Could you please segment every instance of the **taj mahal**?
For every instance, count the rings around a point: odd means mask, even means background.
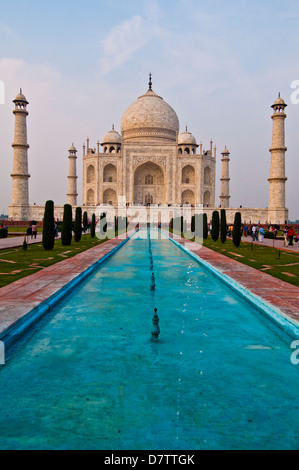
[[[229,173],[230,151],[225,147],[221,154],[220,200],[216,203],[215,196],[217,148],[211,139],[207,150],[187,128],[180,133],[178,116],[172,107],[153,91],[151,73],[147,91],[142,95],[125,110],[120,120],[120,133],[113,127],[94,148],[87,139],[83,146],[83,202],[78,204],[77,150],[73,143],[68,152],[69,167],[66,202],[72,205],[74,211],[79,204],[89,217],[97,210],[103,212],[108,207],[117,207],[121,203],[127,206],[157,206],[162,210],[166,208],[190,206],[193,211],[201,207],[210,220],[214,210],[226,209],[228,223],[232,222],[236,211],[241,212],[243,223],[284,224],[288,219],[288,210],[285,206],[285,184],[287,179],[285,175],[285,109],[287,105],[280,96],[274,101],[272,118],[273,122],[269,184],[269,204],[267,208],[230,208],[230,178]],[[13,146],[12,202],[9,208],[9,217],[15,220],[42,220],[44,213],[44,205],[29,205],[29,187],[27,126],[26,122],[28,102],[21,90],[14,100],[15,129]],[[55,206],[55,217],[61,220],[63,216],[63,205]]]

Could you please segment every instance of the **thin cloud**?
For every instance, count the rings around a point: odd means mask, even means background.
[[[116,68],[118,68],[131,59],[143,46],[147,44],[155,32],[149,26],[149,22],[141,17],[140,15],[134,15],[131,19],[127,20],[112,28],[108,35],[101,43],[103,54],[100,61],[101,69],[101,74],[104,75]]]

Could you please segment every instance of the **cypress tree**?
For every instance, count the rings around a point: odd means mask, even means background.
[[[83,225],[84,231],[85,233],[88,227],[88,216],[87,211],[84,211],[83,216]]]
[[[27,244],[26,237],[25,235],[22,247],[25,252],[27,249]]]
[[[54,245],[55,236],[54,223],[54,202],[51,200],[47,200],[45,206],[44,217],[43,222],[43,226],[42,243],[45,250],[49,250],[53,249]]]
[[[192,216],[191,223],[191,231],[194,236],[194,241],[196,242],[200,242],[203,237],[203,214],[201,213],[199,214],[194,214],[196,215]]]
[[[64,207],[63,219],[61,235],[61,241],[63,246],[67,246],[71,245],[72,235],[72,206],[69,204],[65,204]]]
[[[213,211],[212,218],[212,231],[211,235],[213,240],[216,241],[219,239],[219,212],[217,211]]]
[[[116,237],[118,234],[118,228],[119,218],[120,217],[116,216],[114,218],[114,230]]]
[[[221,209],[221,242],[224,243],[225,243],[227,234],[226,212],[225,209]]]
[[[103,233],[106,233],[107,231],[107,224],[106,222],[103,226],[101,225]],[[106,213],[102,213],[100,217],[100,222],[101,220],[106,218]]]
[[[94,238],[95,236],[96,223],[96,219],[95,214],[92,214],[91,229],[91,238]]]
[[[207,215],[205,212],[203,215],[203,239],[207,239],[208,237],[208,230]]]
[[[81,240],[82,230],[82,211],[81,207],[76,207],[75,219],[74,234],[75,242],[79,242]]]
[[[235,213],[235,216],[233,228],[233,242],[236,247],[239,247],[241,240],[241,214],[242,213],[239,212]]]
[[[195,216],[194,214],[191,218],[191,232],[194,233],[195,231]]]

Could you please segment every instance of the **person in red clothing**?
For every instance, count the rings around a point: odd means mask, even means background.
[[[295,235],[296,237],[296,234],[291,226],[288,230],[287,235],[289,241],[288,245],[291,246],[293,246],[293,240]]]

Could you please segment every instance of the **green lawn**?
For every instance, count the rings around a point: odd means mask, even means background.
[[[12,282],[36,272],[46,267],[73,256],[77,254],[101,243],[106,240],[100,240],[96,237],[92,239],[89,234],[85,235],[83,234],[80,242],[74,242],[73,238],[71,246],[62,246],[60,239],[55,240],[55,244],[53,250],[46,251],[41,244],[36,244],[28,245],[27,249],[25,252],[22,247],[5,250],[0,250],[0,288]]]
[[[8,226],[8,232],[17,233],[17,232],[26,233],[26,232],[29,227],[27,226],[22,227],[18,226]],[[38,232],[42,232],[42,227],[38,227],[37,230]]]

